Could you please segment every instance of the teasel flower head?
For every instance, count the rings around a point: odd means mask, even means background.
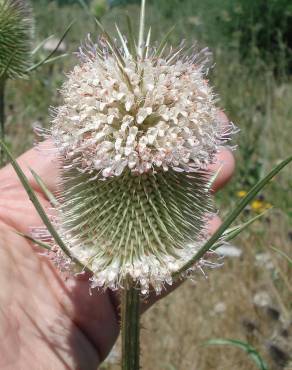
[[[32,60],[31,54],[33,31],[34,33],[34,24],[30,4],[28,0],[0,0],[0,77],[5,78],[17,78],[22,77],[26,74],[26,70],[31,66]]]
[[[204,224],[212,209],[210,197],[210,178],[205,168],[212,163],[219,147],[226,143],[232,132],[232,128],[223,128],[218,119],[215,94],[205,81],[209,54],[207,49],[197,53],[192,50],[190,55],[186,55],[183,46],[176,50],[167,49],[164,42],[159,46],[150,48],[150,30],[145,44],[143,40],[143,5],[142,7],[139,40],[136,48],[131,32],[128,42],[118,30],[120,43],[111,39],[104,30],[96,43],[89,38],[79,52],[81,61],[70,74],[62,89],[64,104],[56,109],[51,128],[51,136],[59,152],[62,179],[56,227],[73,255],[93,272],[92,286],[115,289],[123,286],[126,277],[131,276],[144,294],[152,287],[159,293],[165,284],[172,284],[172,274],[193,256],[205,239]],[[195,269],[213,263],[205,259],[196,264]]]

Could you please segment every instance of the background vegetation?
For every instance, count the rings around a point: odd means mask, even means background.
[[[271,369],[291,369],[292,337],[291,264],[272,247],[276,248],[291,256],[292,230],[291,168],[287,168],[268,186],[264,192],[245,212],[243,220],[272,205],[273,209],[234,242],[242,253],[240,257],[227,257],[222,268],[207,272],[208,279],[198,275],[195,284],[187,282],[178,290],[151,309],[143,318],[142,345],[143,369],[184,370],[254,370],[258,366],[240,349],[224,346],[203,346],[206,341],[213,338],[232,338],[247,342],[254,346]],[[244,191],[248,190],[265,172],[291,153],[292,122],[292,50],[292,5],[290,0],[152,0],[148,9],[148,23],[153,25],[153,35],[156,40],[175,23],[176,27],[171,37],[171,42],[176,44],[184,38],[190,43],[197,42],[199,46],[209,46],[214,54],[215,67],[210,73],[210,82],[220,96],[220,105],[241,130],[235,141],[237,145],[237,172],[231,184],[217,197],[222,216],[232,207]],[[76,60],[73,54],[89,32],[98,34],[94,24],[78,0],[55,1],[34,0],[34,10],[36,21],[36,43],[52,34],[57,37],[62,35],[66,27],[72,20],[76,20],[63,46],[70,55],[35,72],[27,80],[9,81],[7,92],[8,109],[7,114],[8,141],[16,156],[32,145],[35,139],[33,127],[37,126],[48,127],[50,119],[47,108],[58,105],[60,99],[58,90]],[[138,12],[137,1],[113,0],[109,2],[98,0],[89,6],[110,30],[114,31],[114,23],[118,22],[123,30],[125,10],[135,22]],[[103,368],[116,369],[115,364],[107,363]],[[50,45],[46,45],[41,51],[45,56]]]

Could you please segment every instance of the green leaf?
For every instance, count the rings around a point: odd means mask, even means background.
[[[30,170],[35,180],[40,187],[43,192],[52,205],[56,207],[60,204],[59,203],[53,194],[47,187],[41,178],[34,170],[30,168]]]
[[[16,235],[17,234],[34,243],[42,248],[49,250],[51,250],[51,246],[45,243],[34,238],[29,235],[16,231]]]
[[[55,241],[67,256],[80,267],[84,268],[84,265],[72,255],[70,250],[67,247],[61,238],[48,217],[36,195],[34,191],[30,185],[28,180],[18,164],[14,159],[6,146],[2,140],[0,140],[0,145],[7,156],[18,177],[29,197],[39,215],[42,220]]]
[[[287,255],[286,253],[279,249],[275,247],[271,247],[272,251],[273,250],[286,259],[290,267],[292,267],[292,258]]]
[[[27,73],[31,72],[35,70],[44,64],[48,63],[49,60],[53,61],[52,60],[52,56],[56,53],[59,48],[59,47],[72,27],[75,22],[76,21],[72,21],[63,34],[55,48],[52,51],[52,52],[47,55],[44,59],[37,63],[32,66],[26,70]]]
[[[238,217],[247,205],[262,189],[273,177],[292,161],[292,155],[278,165],[265,177],[254,186],[248,193],[237,205],[234,210],[230,213],[222,224],[217,230],[199,251],[178,271],[174,273],[174,277],[179,275],[193,266],[206,252],[210,250],[236,218]]]
[[[262,217],[269,211],[271,210],[271,208],[267,210],[258,215],[257,215],[246,222],[236,226],[228,229],[223,233],[222,238],[225,241],[230,241],[233,239],[249,226],[256,221]],[[219,245],[214,248],[212,249],[217,249],[219,246]]]
[[[49,64],[55,62],[68,56],[69,55],[68,53],[64,53],[64,54],[53,57],[46,60],[43,64],[46,65],[44,64]]]
[[[53,37],[54,37],[54,35],[50,35],[50,36],[41,41],[33,50],[31,53],[33,55],[37,53],[45,44],[48,41]]]
[[[220,338],[216,339],[212,339],[206,342],[205,344],[206,346],[213,345],[230,345],[239,348],[248,354],[249,356],[254,362],[260,370],[268,370],[268,366],[267,365],[255,348],[249,344],[249,343],[234,339],[223,339]]]

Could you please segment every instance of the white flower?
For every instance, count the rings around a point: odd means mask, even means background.
[[[137,54],[131,55],[122,37],[123,48],[119,49],[107,35],[94,44],[89,40],[85,50],[81,49],[81,64],[74,68],[62,90],[64,104],[57,109],[52,124],[51,135],[59,151],[62,176],[62,183],[56,227],[73,255],[93,272],[92,286],[115,289],[123,285],[127,276],[131,276],[145,295],[153,286],[158,294],[165,284],[172,284],[172,275],[186,263],[199,249],[205,241],[204,227],[207,216],[211,211],[209,175],[204,171],[218,150],[228,139],[234,128],[223,128],[217,116],[216,98],[205,77],[207,51],[186,57],[181,52],[173,51],[165,56],[154,49],[147,48],[145,55]],[[191,270],[215,266],[209,258],[201,259]]]
[[[205,62],[200,62],[202,54],[189,58],[173,59],[171,55],[165,58],[155,56],[155,50],[146,58],[135,62],[132,56],[125,53],[122,55],[123,63],[122,73],[120,62],[100,40],[98,44],[89,43],[87,50],[82,50],[83,59],[80,65],[74,68],[62,90],[64,105],[58,108],[52,124],[52,136],[65,157],[74,157],[76,167],[83,171],[91,172],[98,167],[104,177],[121,175],[121,162],[124,171],[128,168],[134,173],[141,173],[174,167],[187,172],[201,168],[211,162],[219,147],[227,141],[228,136],[217,117],[216,99],[212,90],[208,85],[205,78]],[[112,144],[106,152],[101,144],[104,141]]]

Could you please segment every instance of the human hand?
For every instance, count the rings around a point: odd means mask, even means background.
[[[0,297],[0,368],[4,370],[61,370],[65,369],[88,370],[95,370],[107,355],[116,341],[119,331],[118,313],[117,308],[118,297],[110,291],[102,292],[95,289],[89,294],[88,276],[71,277],[65,281],[59,272],[46,257],[40,254],[41,250],[20,236],[15,231],[28,234],[31,227],[43,226],[40,219],[11,166],[7,166],[0,170]],[[29,179],[31,185],[45,208],[50,206],[48,201],[30,173],[29,168],[33,169],[44,181],[51,192],[56,192],[58,173],[54,152],[51,148],[51,155],[46,155],[32,148],[17,160]],[[232,154],[225,148],[218,154],[216,163],[210,167],[210,172],[216,171],[219,166],[223,165],[218,177],[213,185],[213,190],[217,192],[230,178],[234,169],[234,160]],[[210,222],[209,226],[210,233],[214,232],[221,222],[216,216]],[[151,297],[144,305],[143,310],[155,301],[157,297]],[[229,121],[221,113],[223,124]],[[52,145],[46,141],[46,147]]]

